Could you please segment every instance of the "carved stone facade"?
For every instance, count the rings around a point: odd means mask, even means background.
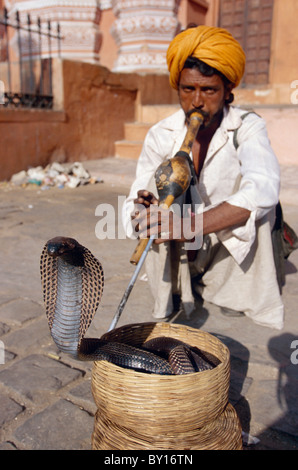
[[[185,27],[190,20],[199,23],[204,23],[206,19],[206,13],[212,10],[211,6],[219,0],[208,1],[204,0],[0,0],[8,10],[12,19],[18,10],[22,24],[26,24],[28,12],[30,13],[32,24],[36,24],[37,18],[41,20],[42,28],[47,29],[47,22],[51,20],[52,32],[55,34],[58,21],[59,22],[63,39],[61,43],[61,54],[62,58],[86,62],[99,63],[114,71],[125,72],[163,72],[167,71],[166,60],[166,51],[171,40],[180,29]],[[28,53],[28,34],[23,30],[22,35],[22,55],[25,60]],[[48,39],[44,38],[42,46],[42,57],[48,57]],[[58,53],[58,41],[52,40],[51,54],[54,58]],[[17,39],[16,34],[10,44],[13,49],[17,50]],[[36,35],[36,44],[33,48],[38,55],[39,43]]]
[[[113,70],[122,72],[143,71],[166,71],[166,51],[171,40],[179,29],[179,23],[177,18],[177,14],[180,0],[112,0],[113,11],[116,19],[112,26],[111,33],[115,40],[118,47],[118,57]]]
[[[16,11],[19,11],[20,16],[22,23],[26,22],[27,13],[29,13],[34,24],[39,16],[43,28],[47,28],[47,22],[51,20],[52,30],[55,34],[57,23],[59,22],[63,38],[61,50],[61,56],[64,58],[94,63],[99,62],[99,55],[102,39],[99,27],[101,12],[98,0],[28,0],[6,0],[6,5],[12,18]],[[53,57],[57,56],[58,52],[57,42],[53,41],[52,52]],[[43,57],[48,56],[46,45],[43,49]],[[24,54],[26,54],[26,35],[24,35]]]

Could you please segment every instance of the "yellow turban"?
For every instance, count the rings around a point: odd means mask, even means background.
[[[179,78],[185,62],[188,57],[192,56],[204,62],[219,71],[232,83],[234,87],[238,86],[244,73],[245,65],[245,53],[237,40],[226,30],[221,28],[205,26],[198,26],[198,27],[186,29],[177,35],[170,44],[167,53],[167,62],[170,75],[170,84],[174,89],[178,89]]]

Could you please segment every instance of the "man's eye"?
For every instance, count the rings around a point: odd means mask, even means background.
[[[216,91],[216,89],[212,88],[205,88],[203,91],[208,94],[214,94]]]
[[[187,93],[193,92],[194,90],[194,88],[192,87],[182,87],[182,90]]]

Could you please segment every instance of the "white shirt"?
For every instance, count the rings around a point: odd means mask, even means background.
[[[280,171],[277,159],[270,145],[264,120],[255,114],[249,114],[243,121],[241,117],[246,111],[233,107],[224,108],[224,116],[210,143],[198,183],[197,188],[204,205],[205,211],[225,201],[233,205],[248,209],[251,213],[246,224],[233,230],[225,230],[217,233],[218,237],[239,265],[248,254],[256,236],[255,221],[267,214],[278,203],[280,182]],[[136,172],[136,178],[131,188],[130,193],[123,207],[123,223],[128,237],[133,237],[133,229],[130,221],[130,217],[134,210],[133,200],[137,197],[138,190],[149,188],[152,179],[158,166],[166,159],[172,158],[180,148],[186,133],[185,116],[181,109],[176,113],[154,125],[147,133],[138,162]],[[236,150],[233,139],[236,128],[239,147]]]

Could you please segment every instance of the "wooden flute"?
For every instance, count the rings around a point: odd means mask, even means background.
[[[156,170],[155,175],[156,185],[159,197],[159,206],[165,208],[169,208],[175,199],[182,194],[188,189],[191,179],[191,172],[188,160],[195,139],[199,129],[203,123],[204,117],[199,111],[192,111],[194,112],[190,115],[188,129],[182,144],[179,150],[174,157],[163,162]],[[150,239],[140,239],[136,247],[130,260],[130,263],[137,265]]]

